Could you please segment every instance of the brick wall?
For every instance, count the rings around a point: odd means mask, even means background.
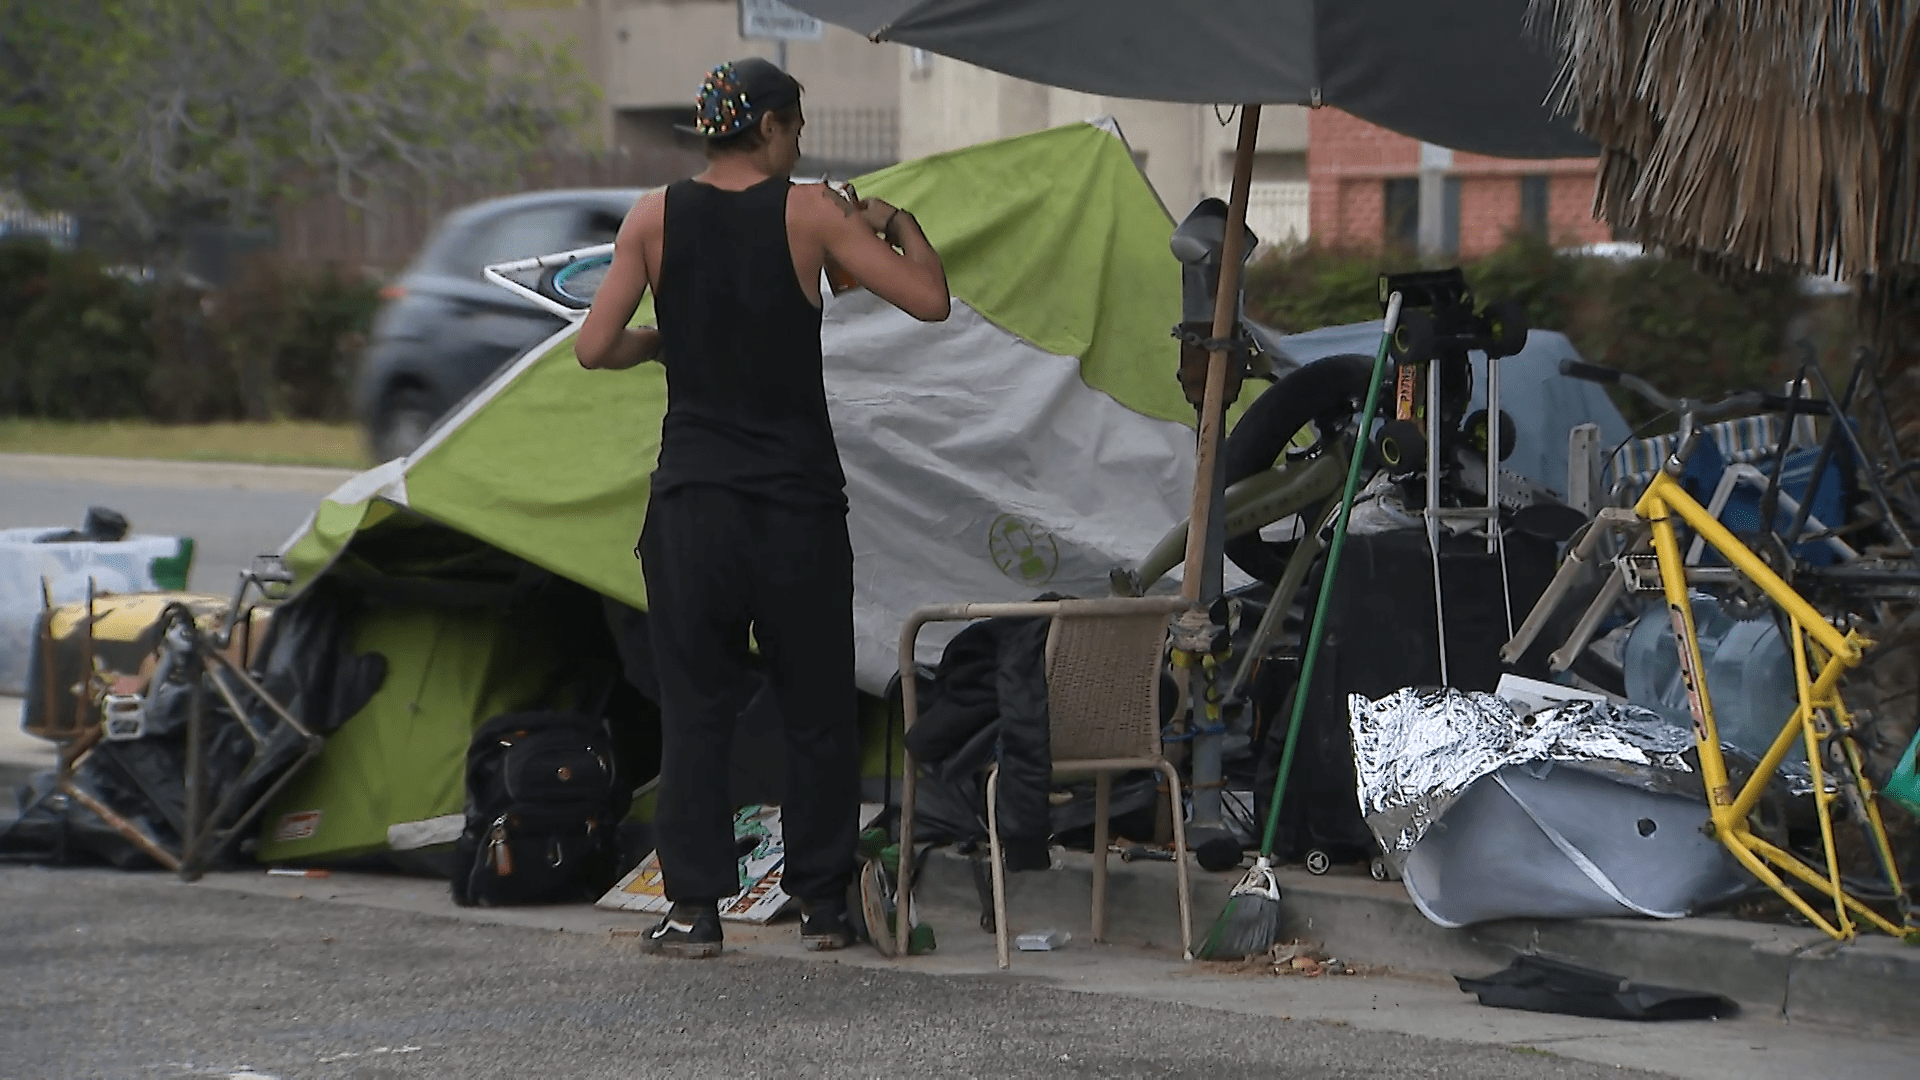
[[[1382,242],[1385,226],[1383,184],[1387,179],[1418,176],[1421,146],[1417,140],[1394,133],[1334,108],[1309,110],[1308,168],[1314,241],[1331,246],[1371,248]],[[1521,176],[1548,176],[1548,230],[1554,242],[1568,245],[1609,239],[1609,229],[1590,215],[1595,162],[1592,158],[1518,161],[1457,152],[1449,174],[1460,181],[1459,255],[1467,259],[1495,249],[1521,222]]]

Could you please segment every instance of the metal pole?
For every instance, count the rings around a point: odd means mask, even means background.
[[[1424,142],[1421,146],[1420,168],[1418,179],[1417,251],[1423,257],[1435,257],[1443,254],[1444,240],[1446,175],[1453,165],[1451,149]]]
[[[1449,684],[1443,597],[1441,578],[1440,497],[1440,434],[1441,414],[1439,382],[1441,358],[1436,355],[1425,364],[1427,385],[1426,430],[1427,441],[1425,518],[1432,559],[1440,682],[1444,686]]]

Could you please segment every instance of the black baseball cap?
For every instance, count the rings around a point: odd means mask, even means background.
[[[800,83],[779,67],[764,58],[750,57],[721,64],[712,69],[703,80],[696,100],[693,124],[674,124],[676,130],[706,138],[722,138],[738,134],[751,128],[766,114],[798,103],[801,92]]]

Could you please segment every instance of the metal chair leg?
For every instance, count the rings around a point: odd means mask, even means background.
[[[997,965],[1004,970],[1010,966],[1010,953],[1007,921],[1004,861],[997,825],[997,791],[999,771],[997,763],[990,767],[986,789],[990,854],[994,904]]]
[[[903,777],[898,866],[899,870],[896,880],[896,956],[902,958],[909,957],[910,916],[913,881],[913,830],[917,767],[912,754],[903,750]],[[886,932],[883,926],[879,932]]]
[[[1169,780],[1173,828],[1176,851],[1176,870],[1183,959],[1192,960],[1191,900],[1188,865],[1188,853],[1182,803],[1182,790],[1177,771],[1171,763],[1162,761],[1158,768]]]
[[[1095,814],[1093,847],[1095,858],[1093,872],[1092,899],[1092,941],[1105,942],[1106,914],[1106,894],[1108,875],[1109,823],[1111,792],[1111,774],[1104,771],[1095,774]]]

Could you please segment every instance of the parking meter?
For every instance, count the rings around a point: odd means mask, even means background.
[[[1185,396],[1196,409],[1201,408],[1209,353],[1212,345],[1213,320],[1222,266],[1228,214],[1227,204],[1216,197],[1200,201],[1175,230],[1170,241],[1171,252],[1182,265],[1182,318],[1174,333],[1181,342],[1180,378]],[[1229,351],[1228,402],[1237,399],[1241,384],[1257,357],[1243,328],[1244,274],[1234,300],[1232,326],[1227,345]],[[1259,241],[1251,229],[1243,228],[1242,266],[1249,260]],[[1268,373],[1263,364],[1260,373]]]

